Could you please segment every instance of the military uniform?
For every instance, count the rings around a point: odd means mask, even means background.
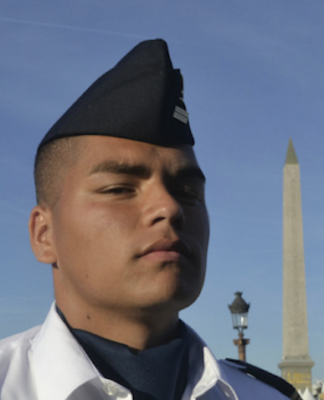
[[[43,325],[0,341],[0,400],[110,400],[129,400],[133,398],[129,390],[116,382],[103,377],[95,367],[83,349],[73,336],[56,311],[53,305]],[[202,340],[192,329],[188,328],[190,337],[189,348],[188,384],[181,399],[186,400],[286,400],[294,397],[288,397],[275,388],[242,372],[240,366],[225,360],[216,360],[209,349]]]
[[[102,135],[138,141],[163,146],[194,145],[194,139],[189,124],[188,115],[183,99],[183,83],[180,71],[172,66],[166,43],[162,40],[142,42],[123,58],[116,66],[101,77],[81,96],[53,126],[40,143],[36,160],[36,164],[44,148],[53,141],[68,137],[84,135]],[[95,366],[84,349],[58,314],[54,305],[43,325],[4,340],[0,342],[0,400],[132,400],[133,396],[130,389],[113,380],[105,378]],[[217,361],[209,349],[193,330],[188,327],[188,347],[186,367],[186,378],[182,400],[293,400],[297,400],[296,394],[292,388],[275,383],[274,387],[264,382],[273,383],[267,374],[258,374],[258,370],[246,365],[241,365],[225,360]],[[253,376],[260,375],[261,381]]]

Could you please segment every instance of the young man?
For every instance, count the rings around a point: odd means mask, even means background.
[[[179,311],[193,303],[199,295],[204,281],[209,233],[209,225],[204,196],[205,177],[199,167],[192,147],[194,143],[183,99],[182,77],[179,70],[173,69],[166,44],[161,40],[142,42],[89,88],[50,130],[41,142],[36,156],[35,171],[37,206],[32,210],[29,225],[32,248],[38,261],[52,265],[55,301],[43,326],[4,340],[0,344],[0,379],[2,400],[78,400],[93,399],[178,400],[183,399],[222,400],[283,399],[294,398],[294,391],[282,382],[275,388],[246,374],[254,372],[252,367],[216,360],[201,339],[178,318]]]

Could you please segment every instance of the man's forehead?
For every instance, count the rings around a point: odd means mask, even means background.
[[[100,171],[99,165],[126,164],[133,165],[140,164],[147,165],[163,163],[167,164],[172,168],[184,168],[187,166],[192,166],[197,165],[195,154],[191,145],[184,145],[170,146],[166,147],[138,141],[113,137],[97,136],[84,136],[82,140],[83,144],[83,156],[91,161],[92,165],[91,171]]]
[[[199,169],[194,152],[191,146],[187,145],[171,146],[167,147],[150,144],[133,140],[101,136],[84,136],[83,141],[83,153],[80,159],[80,164],[85,164],[89,175],[101,172],[116,172],[114,173],[138,172],[142,171],[142,175],[150,173],[156,168],[161,168],[172,173],[187,169]]]

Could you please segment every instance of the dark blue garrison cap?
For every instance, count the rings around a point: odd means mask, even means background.
[[[194,141],[189,124],[187,111],[183,99],[183,82],[180,70],[173,68],[166,42],[160,39],[142,42],[130,51],[117,65],[102,76],[88,88],[54,125],[44,137],[39,147],[60,138],[83,135],[100,135],[118,137],[165,146],[184,144],[194,145]]]

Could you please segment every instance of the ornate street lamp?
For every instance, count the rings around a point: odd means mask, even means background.
[[[242,292],[235,292],[235,298],[231,305],[228,305],[232,316],[233,329],[238,329],[238,339],[233,340],[233,342],[238,348],[239,359],[246,362],[246,345],[250,344],[250,339],[245,339],[243,333],[244,329],[247,329],[248,325],[248,312],[250,305],[246,303],[242,296]]]

